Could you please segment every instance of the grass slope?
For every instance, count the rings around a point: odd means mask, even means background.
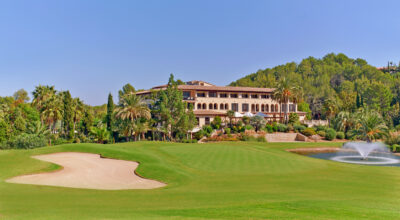
[[[338,146],[338,143],[264,143],[230,142],[203,144],[186,144],[151,142],[140,142],[112,145],[80,144],[49,147],[32,150],[14,150],[0,151],[0,219],[155,219],[378,219],[397,219],[400,213],[399,204],[399,188],[400,168],[363,166],[339,163],[305,157],[284,151],[286,148],[306,147]],[[168,183],[168,187],[152,190],[102,191],[4,183],[5,179],[17,175],[58,169],[58,166],[29,158],[32,155],[66,151],[99,153],[107,157],[137,161],[141,163],[137,171],[140,175]]]

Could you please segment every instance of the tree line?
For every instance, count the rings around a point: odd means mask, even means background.
[[[155,92],[149,97],[143,97],[136,95],[136,90],[132,85],[126,84],[118,93],[118,102],[114,103],[113,96],[109,93],[107,105],[93,106],[84,104],[79,98],[73,98],[69,91],[57,91],[54,86],[37,85],[32,93],[33,100],[30,102],[28,93],[22,89],[14,93],[13,97],[0,97],[0,148],[32,148],[41,146],[83,142],[108,143],[122,142],[147,139],[154,140],[163,140],[180,141],[190,139],[189,131],[193,129],[197,122],[193,112],[193,108],[183,101],[182,94],[177,88],[181,80],[174,80],[172,73],[166,90]]]

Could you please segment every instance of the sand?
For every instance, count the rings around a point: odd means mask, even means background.
[[[138,189],[151,189],[165,186],[167,184],[153,180],[146,179],[136,175],[135,170],[139,166],[138,162],[102,158],[97,154],[66,152],[64,153],[59,153],[43,155],[33,156],[33,158],[57,164],[63,167],[63,169],[57,171],[51,172],[19,176],[6,180],[6,182],[13,183],[43,185],[90,189],[111,190]]]

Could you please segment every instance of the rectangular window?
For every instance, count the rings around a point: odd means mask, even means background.
[[[227,98],[229,96],[225,93],[221,93],[219,94],[220,98]]]
[[[209,92],[209,97],[217,97],[217,93],[215,92]]]
[[[295,112],[296,111],[296,107],[295,104],[290,104],[289,107],[289,111],[291,112]]]
[[[233,98],[238,98],[238,94],[230,94],[230,97]]]
[[[200,117],[196,117],[196,121],[198,126],[199,126],[199,121],[200,123],[199,118]]]
[[[206,97],[205,94],[206,93],[197,93],[197,97]]]
[[[242,111],[244,112],[248,112],[249,110],[249,104],[243,103],[242,106]]]
[[[231,107],[232,110],[237,112],[238,110],[238,103],[232,103],[231,105],[232,109]]]
[[[261,95],[261,98],[264,99],[268,99],[269,97],[269,95]]]
[[[247,94],[242,94],[242,98],[248,98],[250,96]]]
[[[186,98],[190,97],[190,92],[188,91],[183,91],[183,97]]]
[[[208,125],[210,124],[210,118],[209,117],[205,117],[205,124]]]
[[[252,93],[251,98],[253,98],[257,99],[258,97],[258,95],[257,94],[253,94]]]

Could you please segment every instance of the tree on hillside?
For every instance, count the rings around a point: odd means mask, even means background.
[[[24,102],[28,102],[30,99],[28,95],[28,92],[26,90],[22,89],[21,89],[17,91],[13,94],[14,99],[17,101]]]

